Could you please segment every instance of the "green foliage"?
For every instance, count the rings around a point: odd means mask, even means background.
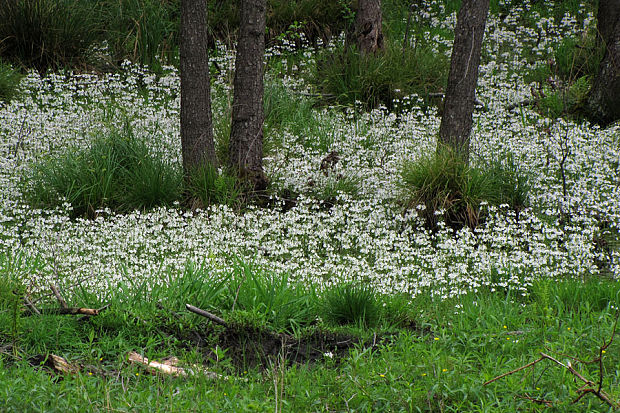
[[[317,58],[317,68],[312,80],[325,99],[344,105],[351,105],[358,101],[368,108],[372,108],[382,104],[390,108],[399,107],[399,102],[403,97],[415,94],[427,100],[429,93],[437,92],[443,89],[447,80],[448,60],[445,55],[434,53],[431,47],[422,46],[414,49],[402,47],[394,43],[386,42],[385,50],[375,54],[363,55],[353,48],[347,49],[341,47],[334,51],[327,51]]]
[[[0,102],[7,102],[11,100],[17,93],[17,89],[22,76],[19,72],[10,65],[5,63],[0,59]]]
[[[275,140],[273,135],[280,134],[284,130],[290,131],[293,135],[302,136],[306,134],[309,129],[316,128],[315,124],[318,122],[314,116],[313,109],[315,103],[312,99],[293,93],[284,85],[276,80],[268,79],[265,86],[264,97],[265,129],[265,134],[268,140]]]
[[[161,64],[167,63],[174,59],[178,50],[178,37],[180,17],[180,2],[171,0],[102,0],[97,3],[99,19],[98,23],[99,29],[106,40],[114,61],[120,61],[127,59],[150,67],[154,70],[161,70]]]
[[[284,37],[297,42],[302,34],[313,43],[319,39],[328,40],[332,34],[339,33],[345,28],[348,22],[346,18],[350,5],[350,1],[310,0],[296,0],[292,1],[280,0],[267,0],[266,24],[267,28],[266,39],[268,44],[280,40]],[[239,25],[239,19],[238,2],[209,2],[209,24],[212,35],[216,38],[230,42],[231,38],[235,35]]]
[[[325,183],[311,192],[314,198],[322,201],[326,206],[332,206],[338,203],[338,196],[343,194],[353,198],[355,198],[359,196],[361,189],[361,185],[360,180],[354,177],[342,176],[330,176]]]
[[[322,301],[321,310],[325,320],[333,324],[338,325],[352,324],[357,326],[370,328],[375,327],[378,323],[380,318],[381,308],[379,302],[375,293],[371,287],[357,283],[346,283],[332,287],[324,292]]]
[[[527,178],[518,169],[510,155],[504,163],[495,162],[486,168],[475,168],[466,163],[450,149],[446,147],[431,155],[426,156],[414,162],[408,161],[404,163],[401,174],[403,187],[407,195],[406,208],[422,207],[421,212],[428,228],[435,228],[438,222],[438,212],[443,215],[446,223],[452,227],[468,226],[474,228],[481,218],[481,204],[485,202],[497,206],[504,204],[517,211],[526,206],[529,188]]]
[[[190,198],[190,202],[193,207],[202,208],[215,204],[223,204],[234,207],[239,205],[242,201],[242,197],[244,192],[242,184],[234,174],[230,174],[225,171],[218,171],[212,164],[207,164],[191,172],[188,179],[187,188]]]
[[[94,11],[92,7],[79,0],[4,0],[0,5],[0,51],[5,58],[28,67],[33,67],[43,72],[50,68],[54,69],[66,65],[77,65],[83,62],[86,53],[91,44],[98,38],[94,16]]]
[[[249,314],[253,314],[264,320],[265,324],[278,331],[297,331],[301,328],[310,324],[316,317],[315,295],[311,290],[299,283],[294,283],[289,280],[289,275],[285,273],[281,274],[260,269],[237,260],[234,266],[234,274],[229,284],[228,302],[225,307],[231,310],[242,310]]]
[[[539,67],[526,75],[525,80],[531,82],[537,82],[540,95],[537,99],[536,106],[539,112],[548,117],[555,118],[568,115],[573,116],[581,114],[593,79],[597,76],[600,62],[604,54],[604,45],[596,43],[596,33],[591,30],[580,38],[570,37],[563,39],[559,44],[547,64]]]
[[[284,352],[278,369],[265,368],[233,370],[229,353],[235,349],[220,346],[218,340],[242,332],[246,340],[274,342],[274,335],[253,333],[254,329],[235,329],[240,326],[272,328],[264,308],[287,310],[286,302],[294,296],[290,291],[290,280],[262,272],[240,262],[234,264],[233,284],[228,277],[219,278],[202,266],[190,263],[179,272],[167,269],[160,280],[156,274],[150,285],[129,283],[105,290],[101,300],[111,306],[96,317],[80,321],[74,317],[56,315],[30,316],[19,319],[18,359],[6,351],[0,353],[0,411],[74,411],[86,397],[94,410],[126,410],[128,405],[137,410],[195,411],[264,411],[274,407],[274,378],[282,380],[286,405],[293,411],[320,410],[325,404],[338,411],[415,411],[417,407],[450,411],[518,411],[532,409],[531,401],[513,395],[526,394],[552,402],[559,412],[608,412],[609,407],[595,397],[587,396],[572,405],[578,385],[564,369],[548,363],[533,376],[526,369],[483,387],[484,382],[539,358],[541,349],[555,356],[588,360],[602,354],[603,378],[602,387],[614,400],[618,400],[620,344],[616,340],[601,354],[599,348],[610,337],[620,296],[619,282],[605,279],[543,281],[530,286],[526,295],[484,291],[451,298],[422,293],[413,298],[405,295],[379,298],[358,285],[346,284],[326,291],[324,300],[333,293],[338,314],[348,314],[344,322],[369,327],[368,313],[373,312],[389,330],[377,329],[366,343],[344,353],[335,348],[312,363],[300,365],[293,361],[294,354]],[[180,359],[184,367],[205,368],[229,378],[215,381],[199,372],[185,377],[147,374],[142,368],[127,363],[128,351],[137,351],[156,361],[172,355]],[[186,300],[207,309],[231,304],[240,280],[247,284],[239,290],[237,308],[224,316],[233,327],[228,333],[181,309]],[[48,354],[61,355],[82,368],[75,374],[56,374],[45,366]],[[21,271],[37,271],[27,265],[0,260],[0,286]],[[599,365],[570,360],[575,369],[598,383]],[[0,348],[11,344],[10,336],[0,332]],[[87,296],[65,295],[70,304],[79,302]],[[290,308],[303,312],[306,304],[297,300]],[[250,351],[261,342],[239,342]],[[0,329],[4,328],[7,313],[0,309]],[[22,312],[21,299],[11,293],[11,302],[17,302]],[[98,306],[99,301],[91,297],[87,304]],[[317,308],[327,320],[324,307]],[[344,400],[341,394],[356,395]],[[63,393],[62,398],[48,396]],[[49,299],[50,308],[57,305]]]
[[[24,176],[24,196],[31,205],[44,208],[56,208],[67,202],[71,205],[74,216],[95,216],[97,210],[106,207],[122,212],[138,209],[146,209],[161,205],[168,205],[179,198],[182,187],[182,178],[179,168],[151,154],[145,142],[135,137],[128,126],[122,131],[113,131],[107,136],[96,138],[88,149],[71,149],[60,157],[47,159],[35,164]]]

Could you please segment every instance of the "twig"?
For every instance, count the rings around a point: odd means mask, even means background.
[[[29,308],[31,312],[37,315],[41,315],[41,313],[34,305],[29,299],[28,297],[24,297],[23,300],[24,304]]]
[[[189,304],[186,304],[186,307],[189,311],[204,317],[210,320],[227,328],[228,328],[228,325],[226,321],[219,317],[213,314]]]
[[[586,384],[576,391],[579,395],[572,403],[576,403],[589,393],[593,394],[613,408],[620,408],[620,403],[614,399],[602,389],[603,379],[603,362],[602,364],[603,353],[611,344],[614,338],[620,313],[619,311],[616,316],[609,341],[604,341],[603,345],[599,348],[598,356],[589,362],[599,362],[599,376],[597,384],[585,377],[574,368],[570,362],[565,364],[553,357],[545,353],[541,352],[539,358],[525,365],[496,377],[482,384],[485,386],[497,380],[532,366],[546,359],[566,369],[574,376]],[[577,358],[571,357],[574,361],[579,361]],[[529,398],[530,400],[539,402],[539,401]]]
[[[68,308],[68,306],[66,302],[62,296],[61,295],[58,288],[55,284],[50,284],[50,287],[52,291],[59,303],[62,309],[63,308]]]
[[[525,106],[529,106],[536,103],[536,101],[531,99],[525,99],[525,100],[508,105],[506,108],[507,111],[511,111],[517,108],[518,107]]]
[[[502,378],[515,373],[522,370],[532,366],[545,359],[542,357],[538,359],[518,368],[514,370],[505,373],[492,379],[487,381],[488,382],[483,383],[483,387],[489,384]]]
[[[541,399],[537,399],[527,395],[523,395],[525,396],[517,396],[517,397],[534,402],[534,403],[543,404],[547,407],[553,407],[553,402],[549,400]]]
[[[101,310],[96,309],[77,307],[73,307],[71,308],[50,308],[42,309],[36,313],[39,315],[41,314],[54,315],[81,315],[94,316],[99,314]]]

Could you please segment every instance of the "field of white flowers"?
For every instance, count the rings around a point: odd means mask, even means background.
[[[511,23],[521,11],[516,7],[505,19],[489,16],[477,95],[483,106],[475,112],[472,136],[473,164],[511,157],[530,179],[530,207],[517,214],[506,209],[491,209],[484,224],[473,230],[428,232],[420,224],[415,211],[403,212],[399,170],[404,160],[414,160],[434,150],[441,117],[435,109],[423,110],[416,106],[417,96],[409,97],[411,109],[399,115],[380,108],[369,113],[351,109],[324,108],[314,111],[314,126],[304,135],[285,130],[272,131],[273,148],[266,154],[265,167],[275,189],[310,194],[309,182],[320,188],[339,174],[358,182],[359,194],[341,194],[339,203],[328,209],[312,196],[302,196],[294,209],[249,207],[241,213],[224,206],[213,206],[203,211],[188,212],[176,207],[119,215],[103,213],[95,220],[69,219],[67,211],[39,211],[22,203],[22,173],[39,159],[60,154],[69,147],[84,147],[93,139],[129,120],[136,135],[148,138],[153,150],[164,154],[173,162],[180,162],[179,75],[172,67],[161,77],[127,63],[120,74],[53,74],[42,78],[34,71],[21,81],[21,97],[0,108],[0,266],[13,268],[34,287],[53,281],[66,287],[78,283],[93,291],[113,288],[119,283],[159,283],[193,263],[227,274],[238,260],[321,286],[347,279],[372,283],[379,291],[450,296],[482,288],[510,288],[521,292],[536,278],[586,277],[598,273],[620,278],[620,252],[610,240],[617,239],[620,228],[620,127],[616,125],[604,130],[587,124],[544,118],[527,107],[508,110],[509,105],[532,97],[523,75],[532,64],[521,57],[524,49],[542,58],[532,65],[545,64],[546,51],[563,36],[581,32],[594,21],[590,15],[581,26],[569,15],[557,25],[553,20],[539,19],[542,37],[536,41],[536,34]],[[232,56],[221,49],[215,59],[224,70],[213,85],[213,115],[216,123],[226,114]],[[308,88],[301,78],[268,73],[272,83],[284,85],[297,97]],[[341,156],[335,171],[326,178],[320,168],[321,160],[332,150]],[[308,50],[304,62],[310,67],[314,54]],[[436,24],[454,25],[454,18]],[[300,63],[291,72],[306,70]],[[271,59],[282,51],[271,50]],[[418,18],[434,19],[432,13]]]

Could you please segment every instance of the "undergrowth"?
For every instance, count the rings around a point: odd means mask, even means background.
[[[436,228],[441,216],[447,225],[454,228],[466,226],[474,229],[484,217],[483,203],[495,206],[506,205],[517,212],[527,206],[529,186],[527,177],[518,167],[511,156],[506,156],[504,160],[497,160],[481,167],[473,166],[463,160],[448,148],[443,148],[431,155],[427,155],[416,161],[406,161],[403,165],[401,173],[403,189],[406,195],[405,208],[410,209],[417,209],[430,229]]]
[[[274,382],[292,410],[319,411],[327,404],[332,410],[411,411],[515,411],[538,408],[532,398],[543,400],[562,412],[608,411],[608,406],[593,396],[572,404],[577,387],[564,369],[525,370],[486,386],[482,383],[534,360],[541,350],[562,359],[573,356],[583,360],[597,354],[603,342],[609,340],[620,299],[619,282],[604,279],[539,281],[522,291],[481,291],[445,300],[425,293],[415,297],[381,296],[358,284],[341,284],[327,290],[322,296],[298,288],[287,276],[270,273],[237,260],[230,263],[234,269],[223,277],[191,262],[179,272],[170,268],[150,285],[125,283],[98,296],[60,284],[60,290],[70,306],[108,307],[98,315],[87,318],[63,315],[35,315],[27,310],[19,296],[25,293],[20,277],[4,271],[0,288],[0,408],[4,411],[72,410],[86,394],[91,410],[120,409],[164,409],[168,411],[269,410],[276,402]],[[589,378],[600,379],[602,387],[616,400],[619,396],[618,342],[614,341],[602,354],[602,367],[571,361],[576,369]],[[150,373],[142,367],[127,362],[127,354],[133,350],[155,361],[173,355],[181,359],[181,366],[200,371],[203,367],[224,377],[217,378],[201,373],[178,377]],[[216,325],[183,309],[187,301],[223,317],[229,326]],[[42,310],[58,307],[52,295],[32,292],[27,296]],[[49,355],[62,355],[76,370],[71,374],[50,369]],[[284,314],[306,323],[294,329]],[[323,322],[347,323],[350,327],[330,327]],[[322,340],[322,351],[307,353]],[[314,357],[300,363],[300,353]],[[62,398],[48,396],[62,391]]]

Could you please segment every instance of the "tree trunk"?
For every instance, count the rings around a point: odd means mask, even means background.
[[[263,145],[263,60],[265,45],[264,37],[265,33],[266,5],[266,0],[242,0],[240,11],[240,29],[237,46],[235,66],[234,88],[230,145],[230,162],[241,178],[246,181],[256,190],[261,190],[266,188],[268,182],[262,167]]]
[[[458,13],[448,81],[444,101],[444,105],[438,145],[450,147],[467,162],[469,158],[469,144],[472,122],[472,116],[481,52],[481,48],[489,6],[489,0],[464,0]]]
[[[359,51],[363,54],[375,53],[378,50],[383,49],[382,19],[381,6],[381,0],[358,0],[358,6],[355,18],[354,27],[354,37]]]
[[[604,56],[599,67],[599,72],[594,81],[587,100],[587,110],[590,119],[602,126],[606,126],[620,118],[620,0],[600,0],[598,11],[597,29],[600,37],[606,48]]]
[[[207,0],[181,0],[180,52],[181,108],[181,123],[180,127],[182,148],[183,166],[186,177],[189,176],[190,171],[207,163],[217,166],[217,160],[213,138],[212,118],[210,100],[210,89],[209,68],[207,44]]]

